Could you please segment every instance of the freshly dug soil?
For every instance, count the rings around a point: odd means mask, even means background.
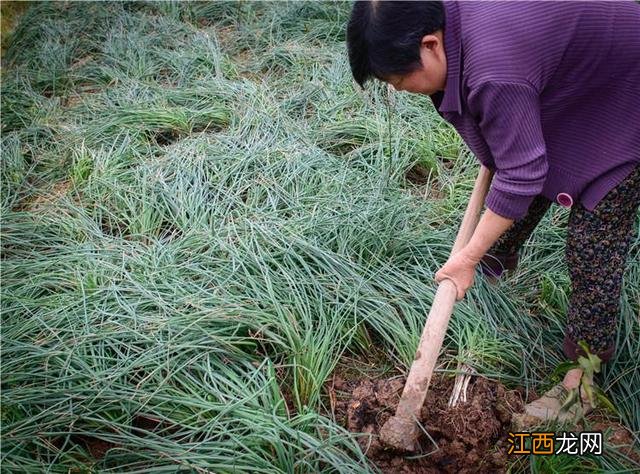
[[[419,437],[420,451],[411,456],[390,450],[381,444],[378,438],[379,429],[394,413],[405,382],[404,378],[399,377],[377,380],[346,380],[336,375],[329,383],[330,398],[336,420],[352,432],[367,433],[358,439],[365,454],[385,473],[497,473],[506,471],[508,445],[507,438],[511,423],[511,415],[523,410],[523,394],[516,390],[508,390],[500,384],[478,377],[472,380],[467,390],[467,401],[452,409],[447,406],[454,382],[453,377],[444,377],[434,374],[421,414],[421,422],[432,440],[424,433]]]

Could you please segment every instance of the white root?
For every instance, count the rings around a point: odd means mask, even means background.
[[[475,369],[465,364],[459,363],[458,365],[458,369],[454,385],[448,404],[449,407],[454,407],[461,403],[467,402],[467,394],[468,386],[472,376],[476,373]]]

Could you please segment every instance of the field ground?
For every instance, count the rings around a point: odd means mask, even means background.
[[[439,118],[428,98],[392,93],[378,83],[357,91],[350,77],[343,38],[350,4],[301,2],[119,3],[55,3],[30,4],[3,49],[1,206],[2,212],[2,467],[7,472],[449,472],[627,472],[638,468],[640,433],[640,238],[634,242],[624,285],[617,357],[597,379],[617,410],[600,410],[582,423],[582,428],[607,430],[604,456],[509,457],[503,454],[510,413],[559,380],[562,332],[570,285],[563,259],[566,210],[554,207],[528,241],[518,270],[493,287],[481,278],[455,310],[422,421],[440,450],[417,460],[382,451],[373,434],[392,411],[434,294],[433,273],[446,259],[479,166],[452,129]],[[445,407],[458,363],[466,363],[479,373],[469,387],[469,403],[451,410]],[[424,452],[434,450],[425,435]]]

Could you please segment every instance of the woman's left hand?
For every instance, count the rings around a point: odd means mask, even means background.
[[[473,284],[476,264],[481,260],[470,254],[465,247],[451,257],[435,275],[435,280],[439,283],[445,279],[451,279],[456,286],[457,294],[457,301],[461,300],[464,296],[466,292]]]

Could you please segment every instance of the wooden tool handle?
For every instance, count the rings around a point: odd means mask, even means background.
[[[489,189],[493,173],[487,168],[482,166],[476,179],[473,190],[455,241],[450,255],[453,255],[463,248],[470,240],[478,224],[483,207],[485,198]]]
[[[411,368],[395,416],[404,417],[418,417],[425,398],[434,368],[440,351],[456,299],[456,288],[452,280],[446,279],[439,284]],[[491,181],[492,172],[482,165],[477,178],[450,255],[454,255],[468,243],[476,228]]]

